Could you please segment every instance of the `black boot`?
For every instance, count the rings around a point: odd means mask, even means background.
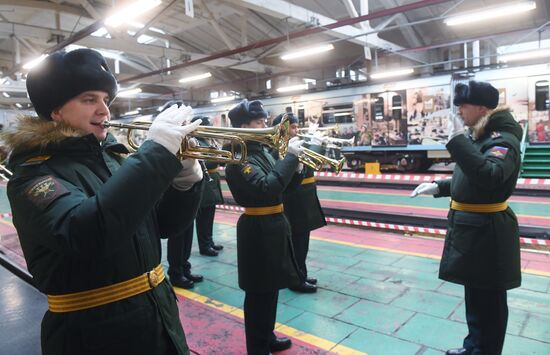
[[[190,279],[186,277],[183,275],[179,275],[177,276],[171,276],[170,278],[170,282],[171,282],[173,286],[186,289],[190,289],[194,287],[194,282]]]
[[[290,348],[292,344],[291,339],[284,337],[276,337],[275,339],[270,342],[269,347],[270,351],[273,352],[277,352],[285,350]]]
[[[445,354],[448,355],[468,355],[472,352],[471,351],[465,348],[457,348],[455,349],[451,349],[447,350]]]
[[[306,278],[306,282],[312,284],[312,285],[316,285],[318,280],[315,278],[308,278],[310,277]]]
[[[184,277],[194,282],[202,282],[203,280],[203,275],[193,274],[189,271],[185,272],[184,273]]]
[[[219,244],[213,244],[212,247],[214,250],[219,251],[223,250],[224,246]]]
[[[200,250],[200,254],[206,256],[218,256],[218,252],[211,247],[209,247],[206,249]]]
[[[290,287],[289,289],[296,292],[305,293],[315,293],[317,290],[317,286],[311,284],[307,282],[302,282],[299,286],[295,287]]]

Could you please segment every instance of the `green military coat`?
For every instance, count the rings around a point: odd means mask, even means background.
[[[200,191],[195,187],[185,193],[171,188],[171,182],[181,169],[181,164],[176,157],[156,142],[146,141],[137,152],[125,159],[120,155],[128,151],[110,135],[101,143],[92,135],[85,135],[51,121],[33,118],[24,118],[16,129],[7,132],[3,138],[12,150],[9,166],[14,174],[6,187],[13,214],[13,221],[18,233],[26,261],[36,287],[45,294],[59,295],[95,289],[131,279],[153,269],[161,260],[160,236],[169,237],[188,226],[194,218],[200,198]],[[169,347],[171,341],[179,354],[189,354],[184,333],[179,318],[175,295],[169,282],[165,281],[152,290],[123,300],[84,310],[62,313],[46,312],[42,324],[42,350],[44,354],[156,354]]]
[[[239,285],[244,291],[261,293],[299,285],[300,281],[291,242],[291,229],[287,219],[283,213],[257,216],[242,214],[237,224],[237,248]],[[298,158],[290,153],[282,160],[276,161],[263,146],[255,142],[247,142],[248,153],[247,164],[229,164],[226,169],[226,180],[236,202],[243,207],[264,207],[277,205],[282,203],[282,193],[290,182],[298,165]]]
[[[293,234],[303,234],[322,227],[326,225],[326,220],[317,195],[317,190],[316,183],[299,184],[294,188],[289,188],[284,191],[283,197],[285,213],[290,222]],[[303,172],[303,178],[305,179],[314,177],[314,170],[308,166],[304,166]],[[313,145],[308,148],[322,154],[324,153],[324,149],[318,145]]]
[[[508,207],[505,211],[492,213],[479,213],[450,210],[448,217],[448,228],[439,273],[440,279],[472,287],[494,289],[511,289],[521,285],[519,237],[518,223],[514,212]],[[503,202],[509,198],[515,187],[520,168],[520,144],[522,130],[508,109],[493,112],[481,135],[476,139],[462,135],[454,138],[448,142],[447,148],[456,164],[452,178],[437,182],[440,192],[438,196],[449,196],[457,202],[475,204],[487,204]]]

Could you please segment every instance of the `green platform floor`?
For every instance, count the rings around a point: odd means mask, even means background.
[[[437,278],[438,260],[408,255],[397,252],[373,250],[366,247],[344,245],[312,239],[308,262],[310,274],[318,278],[320,288],[317,294],[300,294],[287,290],[280,291],[277,322],[358,351],[374,355],[381,354],[441,354],[444,349],[460,346],[467,331],[464,315],[463,290],[461,286],[443,282]],[[503,354],[550,354],[550,277],[524,274],[522,287],[508,293],[510,314],[506,340]],[[218,257],[205,257],[198,254],[195,240],[191,260],[193,272],[204,275],[205,281],[197,284],[192,291],[223,303],[242,309],[244,294],[238,287],[236,262],[235,227],[224,222],[215,224],[215,240],[226,247]],[[218,211],[218,216],[231,214]],[[347,228],[341,228],[343,234]]]

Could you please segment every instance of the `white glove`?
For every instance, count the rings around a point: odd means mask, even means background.
[[[297,167],[295,171],[297,173],[301,173],[303,171],[304,165],[304,164],[300,162]]]
[[[173,187],[177,189],[182,191],[186,191],[193,187],[193,185],[199,181],[203,179],[203,170],[197,159],[186,159],[181,162],[183,168],[180,172],[174,179],[172,183]]]
[[[452,113],[449,117],[448,124],[448,141],[449,141],[455,137],[461,135],[465,133],[465,129],[464,122],[460,116],[453,114]]]
[[[423,183],[417,186],[414,190],[410,195],[410,197],[415,197],[420,194],[430,195],[434,195],[439,193],[439,188],[437,184],[432,182],[433,183]]]
[[[294,137],[289,140],[288,149],[288,153],[294,155],[298,157],[302,154],[304,149],[302,146],[304,142],[303,140],[302,140],[298,137]]]
[[[147,139],[153,141],[162,145],[174,155],[178,152],[185,136],[194,130],[201,124],[201,119],[184,126],[182,124],[189,122],[193,115],[193,110],[188,106],[181,106],[179,109],[176,104],[172,106],[157,116],[151,125],[148,131]]]
[[[329,140],[327,136],[325,136],[320,132],[316,131],[311,138],[311,144],[316,145],[322,145],[328,143]]]

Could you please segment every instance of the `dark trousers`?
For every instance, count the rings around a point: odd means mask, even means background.
[[[193,235],[193,223],[188,228],[168,239],[167,252],[167,257],[169,265],[168,275],[172,277],[182,275],[190,272],[191,266],[189,262],[192,247]]]
[[[291,237],[295,256],[298,267],[303,281],[307,278],[308,274],[307,271],[306,260],[309,249],[310,233],[309,231],[307,232],[295,233],[293,232]]]
[[[197,236],[199,248],[200,252],[201,251],[205,250],[214,245],[213,238],[213,226],[216,208],[214,204],[214,206],[203,207],[199,208],[195,221],[196,221]]]
[[[266,355],[270,353],[269,346],[270,342],[275,339],[274,330],[276,318],[277,305],[279,290],[269,292],[259,293],[245,292],[244,309],[245,328],[247,352],[250,355]]]
[[[508,316],[507,295],[506,290],[481,289],[465,287],[465,298],[466,316],[469,332],[468,336],[464,340],[463,347],[471,351],[471,355],[500,355],[502,351],[507,325]]]

